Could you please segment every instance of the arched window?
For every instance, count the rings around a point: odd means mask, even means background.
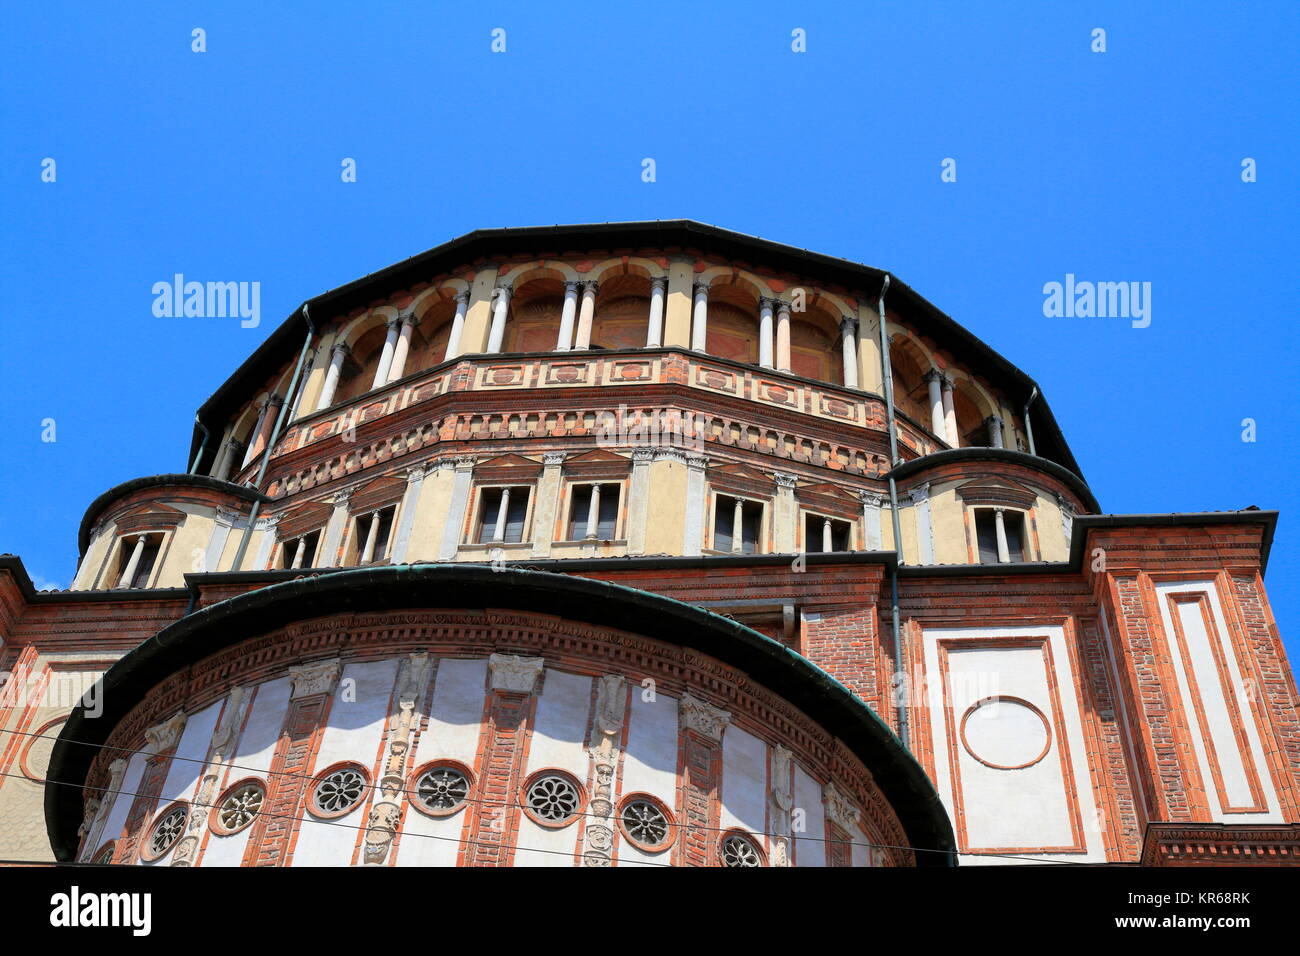
[[[339,404],[364,394],[371,389],[387,335],[387,326],[382,320],[355,339],[351,347],[351,353],[344,362],[333,404]]]
[[[455,300],[438,301],[424,312],[419,326],[415,329],[419,339],[413,340],[410,354],[407,363],[407,374],[435,366],[446,360],[447,346],[449,342],[456,310]]]
[[[791,371],[795,374],[816,380],[836,384],[843,383],[843,358],[837,320],[819,309],[810,309],[803,313],[792,313],[790,334],[791,362]]]
[[[548,276],[528,280],[516,285],[511,299],[509,317],[506,324],[502,346],[502,352],[541,352],[555,350],[563,305],[564,289],[562,281]]]
[[[738,286],[716,284],[710,287],[707,311],[707,332],[705,350],[708,354],[755,365],[759,358],[759,333],[758,306],[754,296]]]
[[[896,409],[924,428],[931,428],[932,418],[928,395],[928,388],[923,371],[928,365],[915,345],[902,336],[895,336],[890,345],[890,354],[893,392]]]
[[[645,346],[649,309],[650,283],[648,278],[633,274],[613,276],[601,282],[590,341],[591,347],[612,350],[627,350],[640,348]]]

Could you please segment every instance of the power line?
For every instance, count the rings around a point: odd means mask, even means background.
[[[777,833],[768,831],[749,831],[752,835],[774,838],[782,837],[798,841],[885,850],[889,849],[948,854],[956,851],[829,838]],[[293,777],[310,781],[316,779],[316,775],[290,771],[277,771],[224,762],[222,767],[260,774]],[[66,743],[90,747],[99,750],[114,751],[147,757],[163,757],[163,754],[68,739]],[[1039,863],[1048,862],[1072,865],[1091,865],[1075,861],[1045,861],[1041,858],[1020,854],[980,853],[980,857],[1001,858]],[[466,796],[461,803],[498,807],[524,808],[523,802],[504,800],[488,800]],[[667,825],[674,828],[721,833],[736,829],[732,827],[717,827],[668,821]],[[59,737],[15,730],[0,730],[0,733],[8,733],[43,739],[57,740]],[[180,760],[207,765],[209,760],[172,754],[170,759]],[[572,816],[586,816],[608,819],[604,816],[586,811],[575,811]],[[405,788],[390,788],[401,794],[418,796],[418,791]],[[373,783],[365,783],[364,790],[382,791],[383,786]],[[108,789],[87,786],[83,789]],[[65,783],[68,787],[78,785]]]

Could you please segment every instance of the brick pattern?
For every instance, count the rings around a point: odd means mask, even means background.
[[[265,802],[265,810],[258,819],[248,841],[243,866],[284,866],[299,825],[297,818],[303,811],[304,796],[311,782],[305,776],[310,773],[318,740],[318,732],[327,711],[328,697],[323,693],[291,701],[285,725],[273,758],[269,780],[270,793]]]
[[[525,744],[532,701],[531,695],[493,691],[488,707],[476,770],[480,782],[477,798],[480,802],[471,806],[472,819],[467,829],[469,842],[460,851],[461,864],[471,866],[508,866],[512,858],[513,836],[517,829],[517,796],[522,780],[521,775],[526,752]]]
[[[719,742],[688,729],[683,731],[680,742],[679,770],[680,790],[678,803],[681,808],[681,841],[678,856],[683,866],[718,866],[718,834],[717,793],[721,778],[722,751]]]
[[[129,811],[122,833],[115,846],[111,863],[133,863],[137,858],[141,841],[148,837],[143,831],[152,821],[158,798],[165,781],[174,749],[164,753],[148,758]]]

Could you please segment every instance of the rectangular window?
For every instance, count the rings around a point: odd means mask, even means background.
[[[758,502],[718,494],[716,498],[714,521],[714,550],[750,554],[758,553],[763,517],[763,505]],[[739,513],[739,528],[737,528],[737,517]]]
[[[616,483],[573,485],[567,535],[570,541],[589,539],[607,541],[615,538],[620,499],[620,485]]]
[[[974,511],[979,560],[983,564],[993,564],[1000,563],[997,523],[997,509],[981,508]],[[1003,531],[1009,562],[1025,562],[1024,531],[1024,516],[1022,512],[1009,509],[1002,509]]]
[[[527,518],[530,489],[527,485],[510,487],[491,487],[482,489],[475,538],[476,543],[522,543]]]
[[[163,534],[131,534],[121,538],[120,545],[116,587],[121,588],[137,589],[146,587],[157,560],[163,538]]]
[[[804,550],[808,553],[850,551],[851,525],[848,521],[834,519],[820,515],[806,514],[804,532]]]
[[[282,547],[281,560],[282,569],[305,568],[314,567],[321,532],[317,530],[293,539],[287,540]]]
[[[387,557],[393,522],[397,505],[392,505],[373,512],[357,517],[354,526],[354,542],[356,550],[356,563],[363,565],[384,561]]]

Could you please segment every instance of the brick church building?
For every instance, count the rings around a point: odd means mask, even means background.
[[[68,591],[35,591],[19,557],[0,556],[0,858],[158,865],[940,866],[1037,863],[1274,864],[1300,861],[1300,719],[1297,694],[1263,584],[1277,513],[1259,510],[1133,515],[1103,514],[1036,383],[898,279],[872,268],[684,220],[477,231],[307,301],[200,407],[184,470],[120,483],[91,502],[78,531],[79,567]]]

